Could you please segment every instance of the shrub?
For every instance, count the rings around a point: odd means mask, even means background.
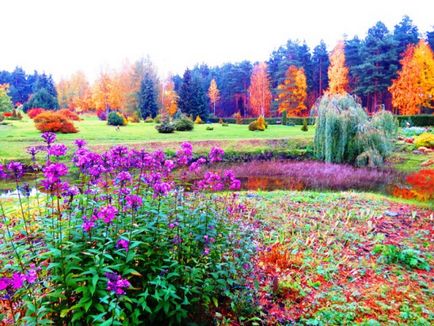
[[[34,108],[30,109],[27,113],[28,117],[31,119],[33,119],[38,115],[43,112],[46,112],[46,110],[42,108]]]
[[[243,119],[240,112],[236,112],[234,115],[235,123],[238,124],[243,124]]]
[[[6,119],[12,117],[12,112],[4,112],[3,115]]]
[[[248,290],[246,279],[251,270],[251,260],[255,251],[251,226],[241,222],[247,211],[237,198],[217,195],[213,191],[236,189],[239,182],[230,171],[209,172],[193,184],[191,191],[185,191],[183,180],[178,180],[174,170],[184,168],[188,171],[203,163],[193,161],[191,144],[183,143],[176,160],[167,160],[162,152],[149,153],[116,146],[103,153],[91,152],[81,140],[72,160],[73,172],[69,175],[69,166],[52,159],[45,162],[42,184],[47,197],[46,204],[38,206],[36,201],[28,197],[28,204],[34,206],[23,211],[21,218],[2,213],[2,222],[14,229],[0,243],[0,261],[8,263],[2,265],[0,294],[10,293],[10,310],[2,304],[2,313],[14,314],[16,306],[25,325],[47,324],[60,325],[170,325],[209,320],[214,316],[214,308],[219,304],[233,314],[231,300],[243,293],[247,296],[254,294]],[[62,148],[62,144],[53,144],[53,135],[44,135],[47,144],[41,148]],[[211,158],[221,160],[222,149],[215,148]],[[17,248],[13,256],[11,248]],[[28,226],[32,222],[31,234]]]
[[[199,115],[197,115],[195,120],[194,123],[197,124],[203,124],[204,123]]]
[[[29,109],[34,108],[42,108],[49,109],[53,110],[58,108],[59,107],[58,103],[57,98],[48,92],[45,88],[41,88],[33,94],[31,96],[27,102],[23,105],[23,109],[26,113]]]
[[[248,127],[250,131],[264,131],[268,126],[263,116],[259,116],[257,119],[257,120],[251,122]]]
[[[223,127],[227,127],[230,125],[227,123],[222,123],[221,127],[222,126]]]
[[[63,115],[64,116],[68,119],[74,121],[79,121],[81,120],[77,113],[74,112],[68,109],[62,109],[56,112]]]
[[[381,244],[376,244],[373,250],[373,254],[380,254],[379,260],[387,264],[401,264],[409,268],[421,269],[429,271],[430,269],[429,263],[426,260],[423,253],[421,251],[408,248],[402,249],[394,245],[388,244],[387,245]]]
[[[107,124],[113,126],[122,126],[126,125],[126,120],[119,112],[113,111],[109,113],[107,120]]]
[[[162,118],[161,114],[159,114],[154,118],[154,122],[157,123],[161,123],[162,122]]]
[[[149,116],[143,121],[146,123],[154,123],[154,119],[150,116]]]
[[[301,127],[301,131],[307,132],[308,130],[307,119],[303,119],[303,126]]]
[[[281,124],[283,125],[287,125],[288,121],[287,116],[287,112],[286,110],[282,112],[282,117]],[[304,120],[303,118],[303,122],[304,124]]]
[[[192,120],[188,117],[184,115],[182,115],[180,119],[174,121],[174,126],[177,132],[178,131],[189,131],[193,130],[194,126],[194,124]]]
[[[223,124],[224,122],[225,121],[221,118],[219,118],[218,122],[219,124]]]
[[[421,134],[427,131],[427,129],[423,127],[410,127],[406,128],[403,128],[402,130],[403,134],[407,137],[416,136]]]
[[[360,166],[378,166],[383,164],[384,158],[388,156],[392,152],[393,144],[393,138],[397,132],[397,126],[390,112],[381,112],[377,114],[369,121],[367,114],[353,96],[347,94],[345,95],[324,95],[317,103],[314,109],[317,111],[317,117],[315,137],[314,141],[315,153],[318,159],[328,162],[340,163],[344,162],[349,163],[356,164]]]
[[[405,127],[407,121],[409,122],[411,126],[418,126],[423,127],[434,126],[434,115],[432,114],[426,114],[428,115],[423,115],[403,116],[397,116],[397,118],[400,124],[400,126]]]
[[[414,143],[416,147],[417,148],[421,147],[434,148],[434,134],[432,133],[423,133],[414,138]]]
[[[258,127],[257,125],[258,129],[266,130],[264,129],[268,128],[268,125],[265,120],[264,115],[263,117],[262,115],[258,117],[257,121]]]
[[[0,113],[0,122],[2,122],[5,118],[4,119],[4,114],[2,113]]]
[[[207,126],[206,129],[207,131],[211,131],[214,130],[214,127],[210,126]]]
[[[41,113],[34,118],[34,120],[36,127],[39,131],[44,132],[76,133],[79,131],[75,127],[73,123],[64,116],[56,112],[50,111],[45,112]]]
[[[97,117],[102,121],[106,121],[107,119],[107,111],[105,110],[98,110],[97,113]]]
[[[406,179],[407,183],[411,185],[413,191],[418,199],[423,200],[429,200],[434,199],[434,169],[423,169],[419,171],[408,175]]]
[[[139,123],[140,121],[140,117],[137,112],[132,113],[128,118],[128,121],[132,123]]]
[[[4,113],[4,117],[8,120],[22,120],[22,115],[20,111],[14,108],[12,111],[13,112],[6,112]]]
[[[155,127],[159,133],[173,133],[175,130],[175,126],[172,124],[168,122],[163,122],[162,124],[158,125]]]

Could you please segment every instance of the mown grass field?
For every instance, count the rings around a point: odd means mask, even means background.
[[[217,124],[212,124],[215,130],[210,131],[205,129],[209,124],[196,125],[192,132],[176,132],[172,134],[161,134],[156,131],[154,123],[131,123],[117,131],[115,127],[110,126],[94,117],[85,117],[84,121],[74,122],[80,131],[75,134],[58,134],[58,141],[70,146],[76,138],[84,138],[91,146],[110,146],[118,144],[131,145],[143,145],[158,141],[159,148],[163,149],[172,142],[190,141],[194,142],[203,141],[219,141],[221,146],[225,149],[229,147],[238,148],[238,140],[255,140],[284,139],[297,141],[304,140],[313,140],[314,127],[309,126],[309,131],[303,133],[300,126],[290,126],[272,125],[264,132],[253,132],[248,130],[248,126],[231,124],[224,126]],[[7,161],[15,159],[23,159],[27,157],[25,150],[28,146],[37,145],[41,142],[40,133],[35,127],[33,121],[26,117],[21,121],[8,121],[8,125],[0,125],[0,161]],[[251,147],[257,147],[254,143]]]

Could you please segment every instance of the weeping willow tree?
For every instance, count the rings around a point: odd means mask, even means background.
[[[397,124],[391,113],[383,111],[369,119],[363,108],[356,98],[348,94],[342,95],[325,95],[317,101],[314,107],[317,115],[315,139],[314,138],[315,153],[316,157],[327,162],[340,163],[349,163],[361,166],[380,166],[384,163],[384,158],[391,154],[393,147],[393,139],[396,135],[397,131]]]

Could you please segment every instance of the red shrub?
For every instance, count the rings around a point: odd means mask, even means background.
[[[434,199],[434,169],[424,169],[417,172],[411,174],[407,176],[406,180],[412,187],[418,199],[423,200],[427,200]]]
[[[70,133],[74,133],[78,132],[78,131],[70,120],[69,120],[63,115],[57,112],[52,112],[47,111],[40,114],[34,119],[35,124],[37,129],[43,132],[49,132],[47,131],[53,132]]]
[[[5,118],[12,117],[12,112],[4,112],[3,115]]]
[[[62,109],[58,111],[56,111],[60,114],[61,114],[67,118],[67,119],[75,121],[79,121],[81,120],[77,113],[74,112],[68,109]]]
[[[46,110],[42,108],[34,108],[30,109],[27,113],[27,114],[30,119],[34,119],[35,117],[41,113],[46,112]]]

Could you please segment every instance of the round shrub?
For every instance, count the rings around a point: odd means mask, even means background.
[[[158,125],[155,127],[159,133],[173,133],[175,130],[175,128],[173,124],[169,123],[164,123],[160,125]]]
[[[41,113],[45,112],[47,111],[43,108],[33,108],[29,110],[28,110],[27,114],[30,119],[34,119],[35,117]]]
[[[140,121],[140,115],[139,117],[138,113],[135,112],[128,117],[128,121],[132,123],[139,123]]]
[[[423,133],[420,135],[415,137],[414,139],[414,143],[416,147],[416,148],[425,147],[430,148],[434,148],[434,134],[430,133]]]
[[[98,110],[97,112],[97,116],[100,120],[105,121],[107,120],[107,112],[104,110]]]
[[[207,131],[211,131],[214,130],[214,127],[210,126],[207,126],[206,129]]]
[[[303,126],[301,127],[301,131],[307,132],[308,130],[308,128],[307,119],[303,119]]]
[[[77,133],[78,131],[72,122],[63,115],[53,111],[47,111],[38,115],[34,118],[35,126],[39,131],[44,132]]]
[[[154,118],[154,122],[157,123],[161,123],[162,122],[162,118],[161,114],[159,114]]]
[[[154,123],[154,119],[150,116],[149,116],[143,121],[146,123]]]
[[[81,120],[77,113],[74,112],[68,109],[62,109],[56,112],[63,115],[64,116],[68,119],[74,121],[79,121]]]
[[[126,119],[118,112],[113,111],[109,113],[107,120],[107,124],[113,126],[122,126],[126,125]]]
[[[174,121],[174,126],[177,132],[178,131],[190,131],[194,129],[194,124],[192,120],[186,116],[183,116],[179,119]]]
[[[222,127],[227,127],[230,125],[227,123],[222,123]]]

